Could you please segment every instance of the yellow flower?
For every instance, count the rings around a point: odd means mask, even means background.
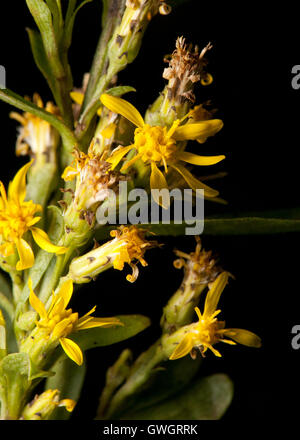
[[[216,316],[222,311],[216,309],[222,292],[226,285],[228,280],[228,273],[223,271],[214,282],[207,294],[205,302],[203,315],[197,306],[195,308],[199,321],[195,323],[185,326],[178,331],[185,335],[171,355],[169,359],[172,360],[180,358],[192,352],[193,348],[198,348],[203,355],[209,348],[216,356],[220,357],[222,355],[212,346],[219,342],[222,342],[233,345],[237,342],[244,345],[252,347],[261,347],[261,339],[253,333],[247,330],[235,328],[229,328],[225,329],[225,322],[217,320]],[[228,336],[231,340],[223,338]]]
[[[169,188],[165,176],[159,167],[163,167],[166,174],[168,171],[168,167],[170,167],[180,174],[191,188],[195,189],[200,188],[204,189],[206,197],[216,197],[218,192],[208,187],[193,176],[184,166],[183,162],[196,165],[206,166],[216,164],[225,158],[225,155],[213,156],[201,156],[179,149],[176,141],[196,140],[203,142],[210,136],[214,135],[222,128],[223,124],[222,120],[215,119],[203,121],[196,123],[188,123],[184,125],[179,124],[184,120],[176,120],[168,130],[166,126],[151,126],[145,123],[141,115],[133,105],[123,99],[112,96],[108,94],[102,94],[100,98],[101,102],[109,109],[114,112],[120,114],[131,122],[137,127],[134,134],[134,143],[126,147],[118,147],[107,160],[115,168],[126,154],[133,149],[136,153],[134,157],[123,165],[121,172],[129,168],[136,160],[140,159],[147,165],[151,166],[150,185],[151,189],[158,189]],[[159,203],[158,196],[156,202]],[[154,199],[157,196],[153,194]],[[183,118],[186,119],[188,115]]]
[[[33,238],[39,247],[51,253],[62,254],[66,252],[66,248],[52,244],[46,232],[34,226],[39,221],[41,217],[34,215],[38,212],[42,211],[42,207],[31,200],[25,202],[26,192],[26,174],[33,161],[31,161],[20,169],[15,176],[12,182],[10,182],[7,195],[3,184],[0,180],[0,254],[6,257],[15,253],[16,248],[20,259],[16,265],[16,270],[23,270],[31,267],[34,263],[34,255],[30,245],[23,237],[27,231],[31,231]]]
[[[29,301],[34,310],[39,314],[40,318],[36,323],[37,328],[43,330],[43,338],[47,340],[50,344],[59,342],[66,354],[77,364],[81,365],[83,361],[83,356],[80,347],[72,340],[66,336],[77,331],[98,327],[102,327],[106,328],[116,325],[123,325],[118,318],[113,317],[109,318],[97,318],[90,315],[95,311],[96,306],[92,308],[89,312],[80,318],[78,318],[78,313],[73,313],[72,309],[66,309],[73,292],[73,283],[71,279],[64,281],[57,294],[53,293],[51,303],[47,311],[41,300],[35,295],[32,287],[32,283],[30,279],[28,283],[30,291]]]
[[[21,419],[26,420],[44,420],[49,418],[53,412],[57,407],[65,407],[68,412],[72,412],[76,404],[74,400],[70,399],[66,399],[60,400],[60,394],[59,390],[48,389],[40,395],[35,395],[34,399],[29,403],[25,407],[22,413]]]
[[[113,237],[115,237],[113,241],[116,245],[114,250],[113,267],[118,270],[123,270],[125,263],[129,264],[133,272],[131,275],[127,275],[126,279],[131,282],[134,282],[137,278],[139,271],[135,261],[140,262],[143,267],[147,266],[147,263],[144,258],[144,255],[147,249],[152,248],[159,245],[156,241],[149,241],[145,240],[145,231],[142,230],[133,225],[128,227],[121,225],[118,230],[112,230],[109,234]]]
[[[10,117],[18,121],[21,125],[17,141],[16,150],[16,155],[25,155],[29,154],[36,157],[47,154],[52,154],[58,144],[59,136],[58,132],[46,121],[30,113],[26,112],[22,115],[16,112],[11,112]],[[58,108],[53,103],[49,102],[45,105],[45,110],[53,114],[58,115],[59,113]],[[33,97],[33,101],[39,108],[44,108],[43,102],[40,96],[36,92]]]
[[[74,282],[79,283],[88,282],[96,277],[100,273],[112,267],[118,270],[123,270],[125,263],[129,264],[132,270],[132,274],[127,275],[126,279],[132,283],[137,279],[139,271],[137,265],[139,261],[143,267],[147,266],[144,256],[146,250],[159,245],[156,241],[149,241],[145,239],[145,231],[135,226],[125,226],[121,225],[118,230],[111,230],[110,235],[115,238],[100,246],[95,248],[89,252],[77,258],[74,258],[70,264],[68,276],[72,278]]]

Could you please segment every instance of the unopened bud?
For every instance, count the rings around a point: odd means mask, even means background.
[[[21,419],[28,420],[42,420],[49,419],[54,410],[58,407],[65,407],[67,411],[72,412],[76,404],[76,402],[70,399],[66,399],[60,400],[59,395],[60,394],[58,390],[48,390],[39,395],[36,395],[32,401],[25,407],[21,416]]]

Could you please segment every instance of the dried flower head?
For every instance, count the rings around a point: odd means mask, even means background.
[[[126,180],[126,177],[117,172],[111,170],[111,165],[105,159],[105,155],[101,155],[93,153],[93,144],[92,144],[87,154],[82,152],[77,149],[73,150],[74,159],[73,163],[64,170],[62,177],[65,181],[70,181],[76,178],[76,185],[73,197],[73,201],[78,210],[95,210],[101,202],[108,197],[110,189],[117,191],[119,180]]]
[[[165,61],[169,62],[169,67],[164,70],[163,74],[163,78],[169,80],[168,91],[168,100],[174,100],[178,105],[188,99],[191,103],[195,103],[195,97],[192,88],[194,83],[201,81],[202,85],[209,85],[212,81],[212,77],[205,70],[206,62],[205,55],[213,46],[209,43],[199,54],[199,50],[197,46],[193,49],[192,45],[186,45],[184,37],[179,37],[176,42],[176,48],[170,59]]]
[[[174,261],[174,267],[178,269],[184,267],[185,271],[185,279],[188,275],[192,274],[194,279],[200,284],[208,284],[214,281],[218,275],[221,271],[221,268],[217,266],[217,262],[215,258],[213,258],[212,251],[206,251],[202,249],[201,240],[199,236],[195,237],[197,242],[196,246],[195,251],[188,254],[184,252],[177,250],[174,251],[179,258]]]

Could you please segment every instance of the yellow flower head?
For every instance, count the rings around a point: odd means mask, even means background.
[[[181,175],[189,186],[194,189],[199,188],[204,189],[206,197],[216,197],[219,193],[205,185],[197,179],[187,170],[183,164],[185,162],[190,164],[206,166],[216,164],[226,157],[222,155],[216,156],[201,156],[181,150],[177,145],[177,141],[196,140],[203,142],[209,137],[217,133],[223,127],[223,122],[218,119],[207,120],[196,123],[188,123],[181,125],[182,120],[176,120],[170,128],[159,126],[151,126],[145,123],[141,115],[133,105],[123,99],[106,94],[102,94],[100,99],[103,104],[112,111],[120,114],[137,126],[134,136],[134,143],[126,147],[118,147],[107,160],[112,164],[113,170],[128,152],[133,150],[136,154],[132,159],[126,162],[121,169],[122,172],[129,168],[136,160],[140,159],[151,168],[150,183],[151,189],[156,189],[169,188],[164,173],[158,168],[163,167],[166,174],[169,166]],[[160,200],[155,200],[158,204]],[[183,118],[186,119],[188,115]]]
[[[73,284],[72,280],[68,280],[63,283],[57,294],[53,292],[52,299],[49,309],[47,310],[42,302],[35,294],[32,288],[32,283],[30,279],[28,283],[30,291],[29,301],[34,310],[39,314],[40,318],[36,323],[36,326],[43,331],[43,338],[51,344],[59,343],[67,355],[77,364],[81,365],[83,361],[83,356],[80,347],[72,340],[66,337],[77,331],[97,327],[110,327],[116,325],[123,325],[118,318],[97,318],[90,315],[95,311],[96,306],[91,309],[87,314],[80,318],[78,317],[78,313],[66,308],[71,298],[73,291]]]
[[[228,272],[222,272],[214,282],[207,294],[204,307],[204,311],[202,314],[197,306],[195,309],[198,317],[198,322],[186,326],[178,331],[183,332],[184,337],[170,356],[171,360],[177,359],[183,357],[189,353],[193,354],[193,349],[198,348],[203,355],[209,348],[218,358],[222,355],[213,347],[217,342],[222,342],[233,345],[237,342],[246,346],[257,347],[261,347],[261,340],[258,336],[251,332],[243,329],[231,328],[225,329],[225,321],[218,321],[216,317],[221,311],[217,309],[220,296],[226,285],[228,280]],[[232,338],[230,340],[224,337]]]
[[[16,112],[11,112],[10,117],[18,121],[21,125],[17,141],[16,150],[16,155],[25,155],[29,154],[34,157],[45,154],[51,154],[56,148],[58,142],[59,136],[58,132],[46,121],[30,113],[26,112],[22,115]],[[53,114],[58,115],[60,110],[49,101],[46,105],[45,110]],[[39,108],[44,108],[43,102],[40,96],[36,92],[33,97],[33,101]]]
[[[26,420],[44,420],[49,418],[53,412],[57,407],[65,407],[68,412],[72,412],[76,404],[74,400],[70,399],[66,399],[60,400],[60,394],[59,390],[49,389],[39,395],[35,395],[34,399],[30,403],[26,405],[22,413],[21,419]]]
[[[25,201],[26,191],[26,175],[28,170],[32,163],[31,161],[20,169],[15,176],[12,182],[10,182],[7,195],[3,184],[0,180],[0,254],[6,257],[15,253],[16,248],[19,256],[19,260],[16,265],[16,270],[23,270],[32,266],[34,262],[34,255],[30,245],[23,237],[28,231],[31,231],[33,238],[39,247],[51,253],[62,254],[66,252],[66,248],[52,244],[47,234],[42,229],[33,226],[42,218],[34,215],[38,212],[42,211],[42,207],[32,201]]]
[[[131,275],[127,275],[126,279],[131,282],[133,282],[137,279],[139,271],[138,272],[137,262],[141,263],[143,267],[147,266],[147,263],[144,258],[144,255],[147,249],[152,248],[159,245],[156,241],[149,241],[145,239],[145,231],[134,226],[126,227],[122,225],[118,230],[112,230],[110,234],[114,239],[115,245],[113,263],[113,267],[118,270],[123,270],[125,263],[129,264],[133,271]]]
[[[119,176],[119,173],[111,171],[111,165],[105,161],[105,156],[103,155],[94,154],[92,149],[93,142],[87,154],[76,149],[75,148],[73,154],[75,157],[74,162],[63,171],[62,178],[66,181],[70,181],[76,178],[76,186],[73,200],[78,209],[90,209],[92,206],[97,207],[100,202],[107,198],[109,194],[108,190],[117,186],[119,180],[124,179],[124,176]]]

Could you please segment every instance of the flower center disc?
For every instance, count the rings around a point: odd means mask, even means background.
[[[165,162],[169,162],[173,155],[176,150],[176,141],[169,136],[168,135],[166,127],[154,126],[152,127],[146,124],[144,126],[135,130],[134,142],[135,148],[139,151],[137,153],[141,155],[141,159],[145,162],[153,161],[158,163],[158,165],[162,165]]]

